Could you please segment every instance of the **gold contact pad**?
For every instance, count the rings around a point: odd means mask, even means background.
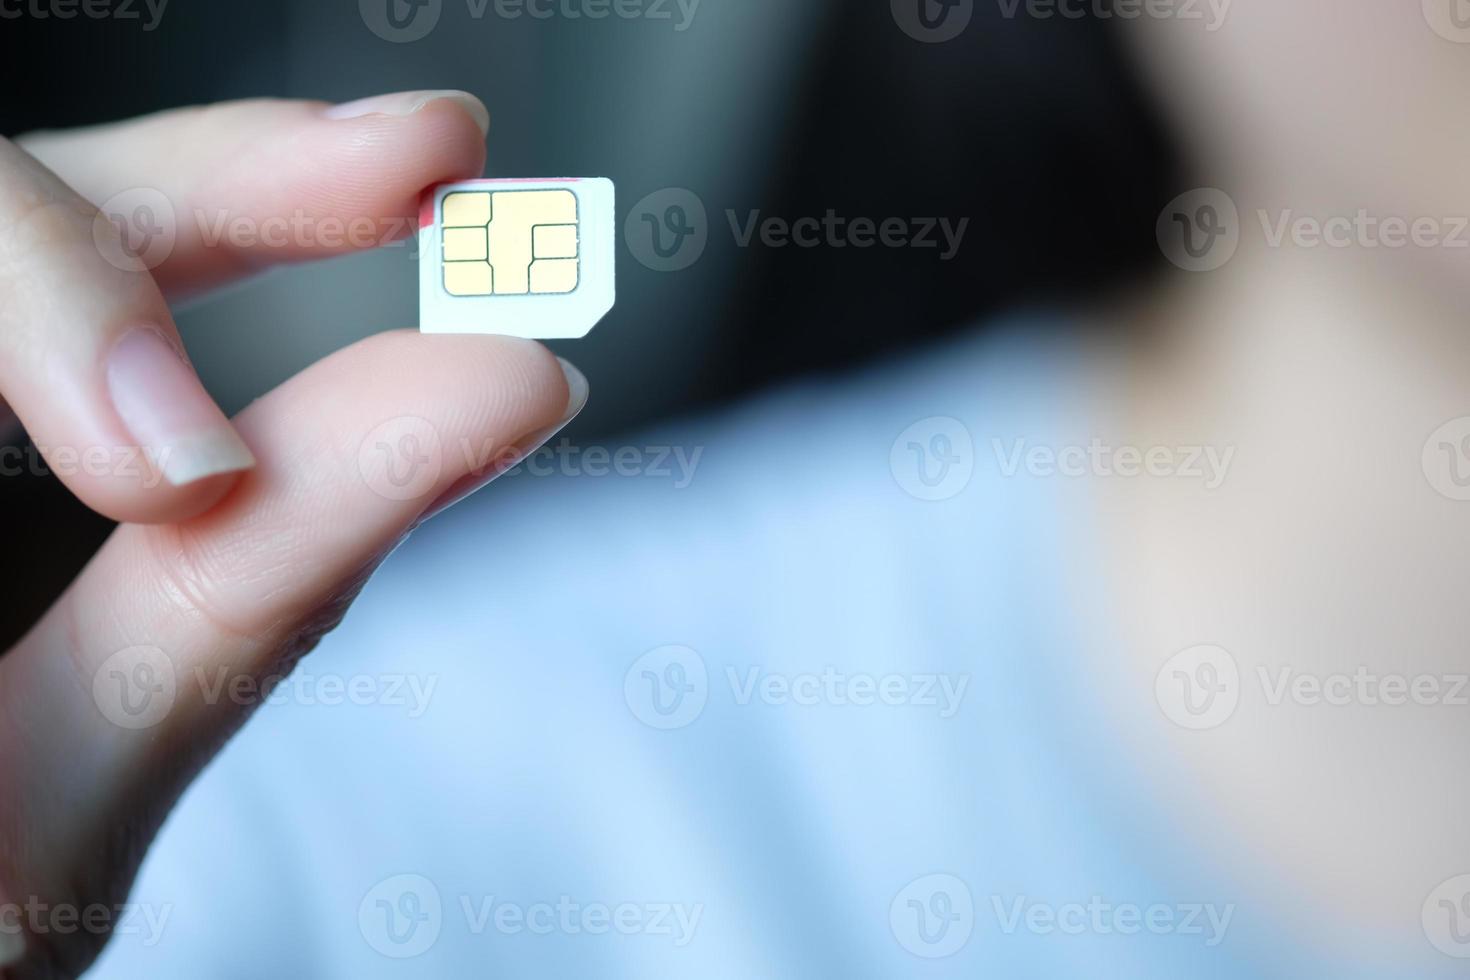
[[[444,290],[455,296],[554,294],[573,292],[579,283],[577,199],[570,190],[536,190],[532,191],[469,191],[446,194],[441,209]]]

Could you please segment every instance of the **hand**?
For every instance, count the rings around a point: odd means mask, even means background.
[[[231,424],[208,397],[184,355],[165,300],[214,286],[272,263],[326,256],[371,243],[342,233],[369,218],[379,232],[409,234],[425,187],[481,174],[487,113],[478,101],[461,93],[406,93],[335,107],[303,102],[255,101],[176,111],[115,125],[0,142],[0,391],[70,491],[101,513],[125,522],[37,625],[0,660],[0,974],[17,977],[75,975],[94,959],[111,924],[101,910],[122,901],[158,825],[189,781],[243,721],[251,705],[217,695],[220,675],[260,681],[284,673],[336,624],[376,564],[429,513],[478,486],[550,437],[585,402],[585,382],[538,344],[509,338],[426,336],[407,331],[377,335],[314,365],[245,409]],[[171,251],[133,263],[117,229],[90,204],[140,186],[155,189],[180,217]],[[265,243],[259,235],[209,241],[208,226],[220,214],[264,230],[270,218],[316,221],[324,233]]]

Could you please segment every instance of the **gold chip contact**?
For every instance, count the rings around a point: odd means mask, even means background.
[[[461,191],[445,195],[442,205],[443,286],[453,296],[478,296],[570,293],[576,289],[580,278],[577,197],[569,190]]]

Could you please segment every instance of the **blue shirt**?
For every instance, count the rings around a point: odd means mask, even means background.
[[[660,977],[1203,978],[1402,975],[1388,962],[1324,965],[1282,922],[1273,882],[1238,878],[1204,816],[1184,827],[1165,813],[1170,788],[1152,782],[1098,712],[1088,675],[1110,662],[1110,625],[1100,601],[1083,484],[1009,471],[1010,446],[1087,441],[1089,411],[1062,336],[1030,324],[1019,334],[970,339],[864,376],[789,389],[718,417],[691,421],[590,453],[563,446],[425,526],[386,563],[349,615],[187,793],[146,861],[132,899],[140,909],[97,967],[98,977]],[[1440,957],[1415,975],[1455,965]]]

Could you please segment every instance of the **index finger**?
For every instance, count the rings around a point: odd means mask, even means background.
[[[0,138],[0,395],[11,405],[53,471],[85,504],[114,519],[152,523],[189,518],[213,506],[254,462],[252,454],[203,387],[186,358],[166,302],[146,270],[131,265],[113,227],[99,219],[97,209],[20,148]]]
[[[387,94],[334,106],[315,101],[251,100],[172,110],[134,120],[70,131],[32,133],[17,142],[105,212],[116,211],[125,231],[130,229],[159,285],[171,297],[189,295],[276,264],[320,258],[376,247],[413,234],[421,191],[437,183],[479,176],[484,167],[488,109],[474,96],[452,89]]]

